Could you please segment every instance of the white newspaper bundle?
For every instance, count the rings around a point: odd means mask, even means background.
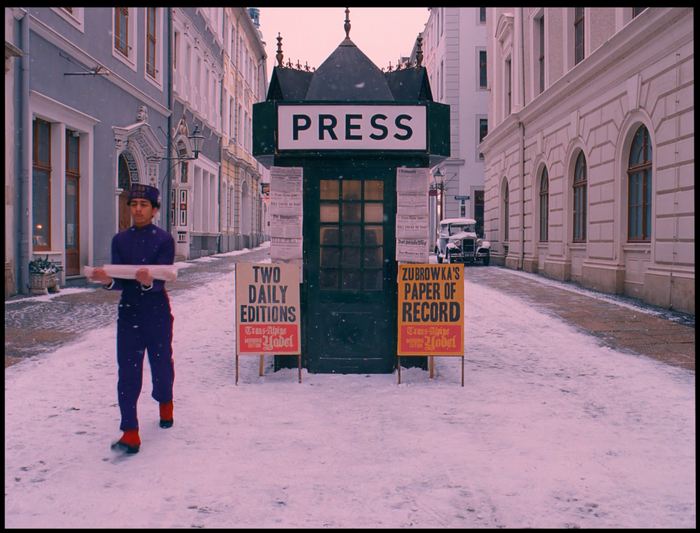
[[[128,279],[136,279],[135,275],[138,270],[144,268],[148,269],[149,275],[155,279],[167,281],[176,281],[178,268],[176,265],[124,265],[106,264],[101,267],[104,268],[107,275],[113,278]],[[85,275],[92,280],[92,275],[94,268],[86,265],[84,267]]]

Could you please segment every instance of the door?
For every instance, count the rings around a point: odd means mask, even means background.
[[[130,176],[127,163],[123,155],[119,155],[118,180],[118,184],[122,191],[119,197],[118,228],[119,232],[129,228],[131,225],[131,218],[130,209],[128,205],[128,201],[130,192]]]
[[[65,214],[66,232],[65,236],[66,250],[66,276],[76,276],[80,274],[79,225],[79,194],[78,179],[66,175],[66,195]]]
[[[307,185],[308,189],[307,264],[307,332],[308,370],[315,373],[390,373],[394,371],[396,345],[395,188],[396,168],[308,168]]]
[[[79,213],[80,209],[79,197],[80,183],[80,135],[66,128],[66,150],[65,195],[65,245],[66,263],[65,270],[66,276],[78,276],[80,272],[80,225]]]

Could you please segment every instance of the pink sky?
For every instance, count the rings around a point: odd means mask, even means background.
[[[260,30],[262,31],[268,57],[268,76],[276,64],[277,36],[279,31],[283,39],[282,46],[285,64],[290,59],[295,65],[297,60],[303,65],[308,62],[309,67],[319,67],[345,38],[344,24],[345,16],[345,8],[260,8]],[[424,28],[430,13],[426,7],[419,8],[350,8],[350,20],[351,24],[350,39],[380,68],[395,65],[400,57],[410,55],[416,37]]]

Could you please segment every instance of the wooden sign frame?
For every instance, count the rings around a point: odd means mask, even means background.
[[[399,266],[398,281],[398,333],[397,337],[398,383],[401,384],[401,356],[428,356],[430,364],[430,377],[433,378],[434,356],[462,357],[462,388],[464,384],[464,267],[460,264],[405,264]]]

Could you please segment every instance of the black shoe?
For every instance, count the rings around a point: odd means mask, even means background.
[[[166,420],[161,419],[159,423],[160,427],[163,428],[171,428],[173,425],[174,419]]]

